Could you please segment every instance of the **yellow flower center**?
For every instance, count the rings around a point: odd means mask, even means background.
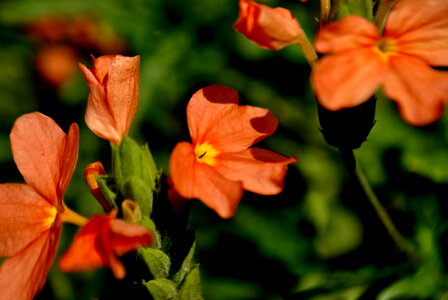
[[[396,53],[397,51],[397,44],[395,40],[396,39],[390,38],[382,38],[384,39],[380,39],[376,45],[376,48],[382,57],[385,59],[390,55],[392,55]]]
[[[215,157],[220,153],[211,145],[207,142],[195,146],[195,152],[196,158],[198,162],[205,163],[212,166],[216,163]]]
[[[57,208],[53,206],[47,209],[46,210],[48,214],[48,216],[43,220],[42,225],[46,228],[50,228],[53,224],[55,220],[57,213]]]

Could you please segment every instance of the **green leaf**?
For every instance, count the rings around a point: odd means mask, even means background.
[[[318,251],[320,255],[327,258],[336,257],[346,253],[354,249],[359,246],[362,240],[362,228],[359,219],[351,212],[343,208],[344,207],[333,206],[330,211],[330,217],[327,225],[318,235],[315,241],[316,250]]]
[[[147,248],[141,247],[138,251],[149,268],[151,273],[156,279],[160,278],[164,278],[168,277],[171,263],[170,259],[165,253],[160,250],[153,248]]]
[[[428,143],[425,144],[423,140],[421,143],[411,148],[405,149],[405,152],[403,156],[403,164],[411,171],[427,177],[438,183],[448,183],[448,149],[441,143],[438,145],[431,145]]]
[[[147,144],[141,146],[141,165],[145,167],[142,168],[142,179],[150,185],[152,190],[155,191],[157,190],[157,183],[159,180],[160,176],[160,172],[158,171],[155,163],[151,153]]]
[[[172,281],[164,278],[160,278],[158,279],[152,280],[143,283],[155,300],[175,299],[177,292],[176,288],[176,284]]]
[[[196,265],[190,272],[186,277],[184,282],[178,292],[176,299],[181,300],[188,300],[203,299],[202,295],[202,291],[200,277],[199,265]]]
[[[180,268],[173,278],[176,283],[181,283],[185,277],[190,271],[192,266],[192,261],[194,256],[196,245],[196,243],[194,242],[189,252],[185,258]]]
[[[373,21],[373,0],[338,0],[334,1],[331,9],[330,20],[335,21],[339,20],[346,16],[351,15],[355,15],[363,17]]]
[[[123,185],[121,191],[124,197],[136,201],[139,205],[143,216],[150,216],[152,211],[153,197],[153,192],[147,184],[139,178],[134,176],[130,176],[125,180]]]

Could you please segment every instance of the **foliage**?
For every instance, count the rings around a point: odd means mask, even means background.
[[[181,284],[179,299],[191,299],[188,283],[196,281],[200,268],[204,299],[442,299],[448,296],[447,275],[448,217],[448,115],[426,127],[412,127],[402,121],[393,103],[378,97],[376,122],[367,140],[357,152],[361,165],[383,204],[396,222],[399,229],[419,249],[423,262],[416,267],[397,249],[361,191],[354,187],[335,149],[327,145],[319,130],[316,105],[308,81],[309,69],[298,47],[293,46],[277,52],[260,49],[232,29],[238,15],[238,2],[225,0],[105,0],[99,1],[77,0],[13,0],[0,3],[0,154],[1,182],[19,182],[21,178],[12,160],[8,137],[13,122],[22,114],[37,110],[53,118],[66,131],[72,122],[80,123],[80,154],[78,166],[65,196],[67,205],[86,215],[102,212],[84,183],[82,173],[86,165],[101,157],[107,169],[112,168],[107,142],[98,140],[88,129],[83,120],[88,90],[79,71],[58,88],[44,80],[35,66],[37,52],[52,43],[29,37],[27,28],[39,18],[87,16],[97,21],[101,32],[111,32],[125,42],[124,55],[141,55],[141,82],[140,105],[131,129],[138,142],[147,141],[157,165],[167,172],[170,152],[179,140],[188,140],[185,112],[187,101],[196,90],[210,84],[220,84],[236,89],[243,103],[269,108],[281,122],[276,135],[262,143],[264,147],[286,155],[295,155],[300,161],[289,169],[284,190],[279,196],[261,196],[246,192],[235,217],[229,220],[220,219],[202,204],[195,202],[191,206],[190,226],[196,230],[196,254],[199,267],[191,260],[188,247],[182,254],[186,261],[171,262],[172,270],[179,270],[168,279],[156,279],[146,283],[146,288],[168,294]],[[43,291],[36,299],[72,300],[97,298],[106,289],[107,271],[103,270],[88,273],[64,274],[54,267]],[[305,30],[313,36],[317,27],[315,18],[318,2],[285,1],[284,5],[293,10]],[[107,50],[92,50],[71,40],[57,42],[75,47],[82,62],[89,66],[89,55],[106,54]],[[151,259],[160,259],[160,269],[153,272],[166,274],[170,269],[162,255],[153,252]],[[69,229],[64,232],[59,251],[65,251],[74,233]],[[182,274],[185,264],[189,272]]]

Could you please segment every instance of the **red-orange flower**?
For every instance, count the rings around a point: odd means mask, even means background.
[[[65,208],[62,199],[77,162],[79,133],[77,124],[72,124],[67,135],[63,132],[53,120],[39,113],[32,113],[20,117],[15,123],[10,136],[13,156],[18,168],[25,180],[26,184],[0,184],[0,257],[7,257],[0,268],[0,283],[1,299],[32,299],[45,283],[46,277],[54,258],[61,230],[61,222],[65,215],[71,215],[71,211]]]
[[[97,58],[93,58],[93,67],[90,69],[80,63],[81,71],[91,90],[89,94],[85,120],[89,128],[98,136],[102,138],[118,144],[125,135],[127,135],[129,130],[138,105],[139,89],[139,69],[140,57],[127,57],[119,55],[108,55]]]
[[[316,39],[316,47],[319,52],[329,54],[323,57],[312,75],[312,83],[317,96],[322,105],[331,110],[355,106],[367,100],[381,85],[386,96],[397,102],[402,117],[412,125],[424,125],[439,119],[443,112],[444,104],[448,98],[448,74],[434,69],[430,66],[448,66],[448,1],[400,0],[396,4],[385,25],[384,33],[380,36],[375,25],[360,17],[349,16],[338,22],[331,24],[319,32]]]
[[[253,0],[240,0],[239,3],[240,13],[239,18],[235,25],[235,29],[244,35],[249,39],[263,48],[279,50],[286,46],[296,43],[298,38],[303,32],[298,22],[292,13],[292,12],[287,9],[279,7],[274,8],[254,2]]]
[[[114,210],[108,215],[100,215],[92,217],[87,224],[82,227],[80,231],[76,236],[70,248],[61,258],[59,262],[59,266],[61,270],[66,272],[87,270],[104,266],[109,266],[117,279],[121,279],[125,277],[125,270],[117,255],[123,255],[143,245],[150,245],[153,241],[153,236],[147,229],[140,225],[129,223],[115,219],[118,211]]]
[[[268,150],[249,147],[273,134],[278,124],[277,120],[272,113],[265,109],[249,106],[238,106],[238,93],[232,89],[216,85],[212,85],[198,91],[191,99],[187,107],[187,118],[192,144],[185,142],[178,143],[172,153],[170,161],[170,169],[173,186],[182,197],[189,199],[196,198],[200,200],[224,218],[230,218],[235,212],[244,190],[266,195],[278,194],[283,189],[283,179],[286,173],[287,165],[296,162],[296,157],[289,158]]]

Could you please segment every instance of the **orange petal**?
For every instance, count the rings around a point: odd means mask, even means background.
[[[125,271],[124,267],[117,257],[117,254],[122,255],[143,245],[150,245],[153,241],[153,235],[140,225],[128,223],[114,219],[116,216],[116,211],[112,211],[109,215],[100,215],[92,217],[87,224],[83,226],[79,232],[75,237],[69,249],[64,253],[59,262],[59,266],[62,271],[66,272],[88,270],[104,266],[109,266],[112,270],[116,278],[121,279],[125,277]]]
[[[59,268],[64,272],[88,270],[103,266],[107,263],[103,261],[102,254],[103,249],[98,249],[102,244],[97,244],[96,240],[98,239],[98,228],[90,222],[83,226],[73,240],[70,247],[61,257],[59,261]]]
[[[0,257],[9,257],[14,255],[21,251],[35,240],[52,226],[56,216],[56,209],[32,187],[24,184],[1,184],[0,187],[0,247]]]
[[[447,66],[448,64],[448,1],[434,1],[422,0],[404,1],[402,0],[397,2],[389,16],[385,27],[384,36],[397,38],[399,52],[410,54],[425,60],[428,63],[435,66]]]
[[[112,246],[114,250],[118,255],[122,255],[127,253],[137,248],[142,245],[151,245],[153,242],[153,237],[151,233],[144,227],[136,224],[128,223],[119,219],[115,219],[110,222],[111,237],[110,238]]]
[[[106,55],[96,58],[92,56],[92,58],[91,56],[93,62],[92,71],[93,75],[95,76],[99,83],[103,84],[106,77],[108,75],[110,66],[115,59],[116,59],[117,55]]]
[[[118,126],[117,131],[123,136],[127,135],[138,106],[140,75],[140,56],[128,57],[117,55],[110,66],[108,76],[106,80],[107,92],[107,98],[115,120]]]
[[[347,16],[340,21],[331,23],[319,31],[316,37],[315,45],[318,52],[325,53],[333,53],[341,51],[345,51],[355,49],[361,47],[369,47],[374,45],[379,39],[378,31],[375,25],[364,18],[357,16]]]
[[[88,97],[88,100],[85,117],[85,121],[90,130],[96,135],[101,138],[118,144],[122,137],[118,131],[118,127],[108,104],[105,91],[102,85],[96,84],[98,85],[90,85],[90,93]]]
[[[94,65],[91,70],[81,64],[80,68],[91,90],[89,96],[85,119],[87,124],[92,131],[100,137],[111,141],[117,143],[127,134],[129,130],[138,105],[139,89],[139,71],[140,57],[127,57],[119,55],[109,55],[93,59]]]
[[[33,187],[49,201],[55,205],[58,200],[61,201],[61,197],[68,182],[72,174],[77,155],[77,142],[78,136],[76,124],[70,128],[71,133],[68,144],[65,134],[55,122],[50,118],[37,112],[24,115],[17,119],[12,130],[10,135],[12,151],[16,165],[27,183]]]
[[[242,186],[240,182],[232,181],[226,179],[210,166],[205,163],[197,162],[193,147],[190,143],[182,142],[176,145],[171,155],[170,162],[170,171],[172,180],[175,188],[181,196],[188,199],[197,198],[220,215],[223,218],[229,218],[234,215],[238,204],[242,196],[243,192]]]
[[[361,48],[326,56],[321,59],[318,65],[313,72],[311,77],[314,90],[320,103],[329,110],[338,110],[344,108],[356,106],[370,98],[382,82],[385,71],[385,63],[377,52],[372,48]]]
[[[277,127],[278,122],[274,115],[266,109],[250,106],[238,106],[238,93],[234,90],[223,86],[215,85],[211,85],[200,90],[193,95],[187,107],[187,118],[191,136],[194,143],[199,144],[207,142],[219,151],[226,152],[240,151],[249,147],[255,143],[273,134]]]
[[[287,170],[287,165],[295,163],[298,160],[294,157],[289,158],[271,151],[257,148],[251,148],[240,152],[230,153],[223,153],[216,157],[216,162],[215,169],[226,178],[233,181],[241,181],[245,190],[265,195],[269,195],[278,194],[283,188],[283,180]]]
[[[61,227],[59,222],[50,230],[45,231],[26,248],[14,256],[4,261],[0,268],[0,283],[1,299],[16,299],[31,300],[40,291],[44,284],[49,270],[54,259]]]
[[[260,46],[268,49],[279,50],[286,46],[296,43],[298,36],[302,34],[302,29],[291,11],[281,7],[272,8],[255,2],[251,0],[240,0],[239,5],[240,11],[240,15],[235,25],[235,29],[244,35],[249,39]]]
[[[65,192],[74,172],[77,162],[78,158],[79,138],[79,128],[77,124],[73,123],[70,127],[68,133],[66,137],[64,154],[61,160],[61,174],[59,179],[58,190],[58,196],[61,200]]]
[[[397,102],[402,116],[410,124],[419,126],[428,124],[435,121],[441,117],[444,109],[444,103],[448,98],[448,74],[443,72],[435,71],[424,62],[416,58],[404,56],[394,56],[389,59],[390,68],[385,78],[384,88],[385,94],[393,100]]]

